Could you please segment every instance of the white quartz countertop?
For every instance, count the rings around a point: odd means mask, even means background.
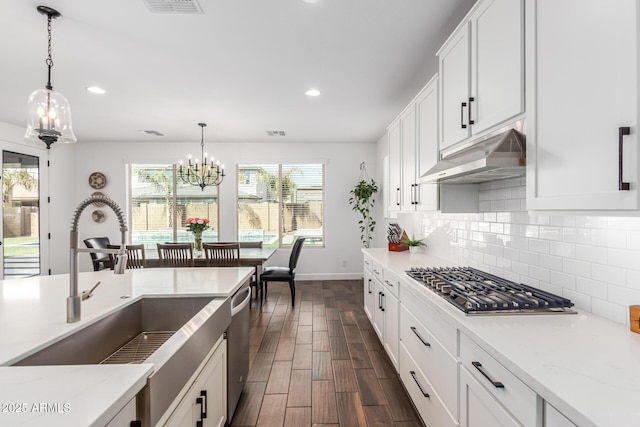
[[[0,367],[0,396],[0,404],[21,403],[69,403],[70,409],[66,418],[59,413],[24,414],[25,418],[0,410],[0,425],[19,425],[23,422],[31,425],[102,425],[106,417],[110,417],[142,388],[153,369],[153,364],[127,365],[108,365],[9,367],[14,363],[143,297],[182,296],[206,296],[229,298],[254,272],[253,267],[238,267],[212,268],[164,268],[128,270],[121,276],[107,270],[79,274],[79,292],[90,289],[100,280],[100,285],[94,292],[94,296],[82,303],[81,321],[72,324],[66,323],[66,299],[69,294],[69,275],[42,276],[16,280],[0,281]]]
[[[627,326],[577,310],[577,314],[469,316],[464,314],[448,302],[405,274],[410,267],[427,266],[450,266],[454,264],[428,255],[389,252],[385,249],[363,249],[364,253],[370,256],[382,266],[397,274],[415,294],[419,295],[427,307],[435,311],[484,349],[509,370],[532,388],[535,392],[579,426],[640,426],[640,335],[630,332]],[[402,301],[402,288],[399,295]]]

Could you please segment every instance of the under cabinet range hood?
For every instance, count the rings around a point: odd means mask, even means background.
[[[455,151],[442,152],[443,158],[433,167],[420,177],[420,183],[470,184],[505,179],[525,175],[526,161],[526,138],[523,132],[524,126],[524,121],[520,121],[501,129],[478,140],[473,141],[460,147],[456,147]]]

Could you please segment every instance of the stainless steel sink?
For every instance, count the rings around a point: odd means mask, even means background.
[[[89,325],[69,336],[17,362],[14,366],[75,365],[110,363],[154,363],[154,371],[147,381],[147,385],[138,396],[138,417],[143,420],[143,425],[155,425],[196,369],[231,322],[231,312],[229,299],[216,299],[209,297],[152,297],[139,300]]]

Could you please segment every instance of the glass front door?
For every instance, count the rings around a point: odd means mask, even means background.
[[[2,183],[3,193],[3,271],[4,279],[20,278],[39,275],[41,267],[40,241],[39,170],[39,157],[7,151],[3,151]]]

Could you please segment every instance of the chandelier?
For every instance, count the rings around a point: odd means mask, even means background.
[[[184,165],[182,161],[179,162],[178,172],[178,176],[184,183],[200,187],[203,192],[206,186],[218,186],[223,180],[225,176],[224,171],[224,165],[220,165],[219,160],[214,164],[213,156],[209,164],[207,158],[208,154],[204,152],[204,131],[205,123],[197,123],[201,128],[201,153],[202,163],[200,164],[197,157],[193,163],[190,154],[188,157],[188,164]]]
[[[57,10],[44,6],[37,6],[38,12],[47,16],[48,48],[48,55],[45,62],[48,69],[48,79],[45,88],[34,91],[28,98],[28,120],[25,138],[34,139],[39,139],[45,143],[48,150],[55,141],[73,143],[77,141],[72,128],[70,107],[66,98],[61,94],[53,90],[51,82],[51,70],[53,66],[51,40],[51,21],[62,16]]]

